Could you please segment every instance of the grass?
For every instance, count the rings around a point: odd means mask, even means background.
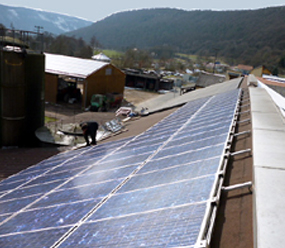
[[[103,50],[103,53],[107,56],[111,58],[112,57],[119,57],[123,55],[123,54],[124,53],[113,50]]]
[[[56,120],[58,119],[51,117],[49,117],[45,116],[45,124],[52,122],[58,121]]]
[[[177,53],[177,55],[183,58],[184,56],[185,60],[187,58],[188,59],[192,59],[190,60],[196,61],[198,57],[197,55],[191,55],[187,54]]]

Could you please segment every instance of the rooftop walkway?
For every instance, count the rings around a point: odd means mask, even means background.
[[[254,217],[255,247],[261,248],[274,247],[283,247],[285,243],[284,229],[285,209],[285,198],[284,196],[285,188],[285,126],[284,119],[270,96],[264,88],[250,88],[251,110],[252,119],[253,157],[254,179],[253,177],[254,189]]]

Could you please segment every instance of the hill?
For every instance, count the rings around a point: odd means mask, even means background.
[[[16,7],[8,6],[0,4],[0,24],[3,24],[5,27],[10,28],[12,27],[18,30],[35,31],[35,26],[42,26],[44,31],[58,35],[67,32],[75,30],[92,24],[92,22],[79,18],[61,14],[33,9],[21,7]]]
[[[184,52],[189,54],[214,55],[217,51],[219,56],[226,57],[231,60],[258,65],[265,59],[267,63],[273,64],[278,62],[281,56],[285,56],[285,6],[253,10],[225,11],[189,11],[165,8],[166,9],[147,9],[128,11],[114,14],[98,22],[94,23],[90,26],[69,33],[67,34],[81,37],[88,42],[94,34],[101,44],[106,48],[110,48],[120,50],[133,47],[145,49],[161,46],[167,46],[172,47],[175,51]]]

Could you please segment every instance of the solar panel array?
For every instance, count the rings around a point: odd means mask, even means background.
[[[59,154],[41,162],[5,180],[0,183],[0,247],[13,247],[20,243],[19,247],[184,247],[193,247],[198,240],[202,224],[210,204],[229,133],[236,109],[239,91],[235,90],[230,92],[190,102],[142,134],[122,140]]]

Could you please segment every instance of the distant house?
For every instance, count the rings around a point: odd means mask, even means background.
[[[236,67],[236,70],[240,72],[244,75],[249,75],[252,70],[253,70],[253,66],[248,65],[244,65],[240,64]]]
[[[99,53],[99,54],[92,56],[92,60],[93,59],[97,61],[105,62],[110,63],[111,61],[111,59],[109,57],[102,53]]]
[[[227,72],[226,79],[229,80],[240,77],[247,75],[249,75],[253,69],[253,67],[249,65],[244,65],[240,64],[237,66],[235,66],[228,69]]]
[[[114,93],[123,94],[125,82],[125,74],[120,70],[111,64],[109,63],[97,61],[90,59],[84,59],[61,55],[57,55],[45,53],[45,61],[46,59],[45,68],[45,100],[49,102],[56,103],[58,99],[59,94],[62,89],[61,88],[63,79],[69,87],[78,88],[81,86],[82,104],[83,108],[89,106],[91,98],[93,94],[103,94]],[[66,100],[67,96],[62,96]]]
[[[125,85],[128,87],[136,88],[140,88],[146,90],[154,91],[165,90],[170,90],[172,89],[174,84],[174,80],[170,79],[163,78],[159,75],[154,72],[150,73],[145,73],[141,70],[129,69],[125,69],[124,71],[126,75],[126,80]]]
[[[251,71],[251,74],[255,75],[257,77],[262,77],[264,75],[272,75],[271,71],[266,68],[266,67],[262,65],[260,66],[259,66],[255,68]]]
[[[240,77],[244,76],[243,75],[243,73],[233,70],[228,70],[226,76],[226,80],[229,80],[234,79]]]
[[[224,82],[226,79],[227,78],[223,75],[217,74],[208,73],[203,71],[201,72],[200,72],[199,76],[196,82],[196,87],[199,88],[204,88],[208,86],[213,85],[215,84]]]

